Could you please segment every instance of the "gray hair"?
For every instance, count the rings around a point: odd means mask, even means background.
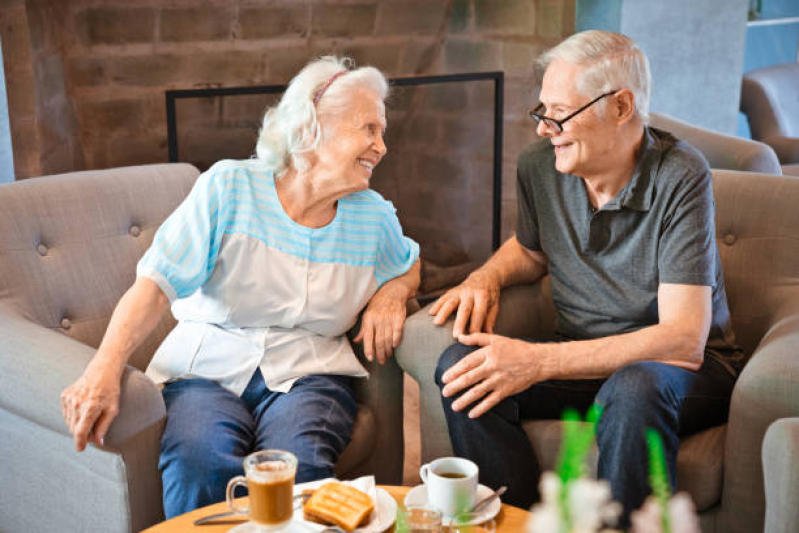
[[[630,38],[621,34],[598,30],[588,30],[573,35],[545,53],[538,62],[543,72],[553,60],[558,59],[587,67],[576,82],[576,87],[579,92],[591,98],[613,90],[627,88],[634,94],[636,113],[646,125],[648,118],[651,78],[649,64],[646,56],[639,46]],[[606,101],[602,100],[599,105],[604,106]]]
[[[380,71],[372,67],[353,68],[353,61],[347,57],[324,56],[309,63],[292,79],[278,104],[266,111],[256,145],[256,156],[275,172],[276,177],[282,176],[291,166],[302,172],[309,167],[311,158],[321,144],[323,131],[319,119],[319,114],[343,114],[352,102],[352,96],[360,90],[368,90],[384,101],[388,94],[388,82]],[[331,78],[343,72],[330,83]],[[315,97],[319,103],[314,103]]]

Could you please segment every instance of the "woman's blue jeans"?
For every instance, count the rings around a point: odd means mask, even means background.
[[[468,409],[456,412],[450,408],[456,397],[441,398],[455,455],[472,459],[480,467],[479,481],[495,489],[502,485],[509,487],[503,501],[527,509],[539,499],[538,490],[540,468],[531,444],[521,425],[522,421],[533,419],[559,419],[564,409],[571,407],[584,413],[595,401],[603,407],[603,413],[597,427],[597,442],[599,450],[598,476],[609,481],[614,499],[623,505],[622,526],[629,524],[629,513],[640,507],[649,492],[647,447],[644,433],[646,428],[655,428],[663,438],[671,485],[675,487],[676,461],[680,436],[723,423],[727,417],[730,397],[735,380],[720,363],[707,356],[700,371],[692,371],[657,362],[638,362],[623,367],[606,379],[586,380],[555,380],[535,384],[523,392],[505,399],[478,419],[468,419]],[[441,389],[443,373],[467,354],[479,348],[457,344],[451,346],[441,355],[434,378]]]
[[[357,412],[357,407],[352,390],[352,378],[344,376],[314,375],[298,379],[288,393],[273,392],[266,387],[261,372],[257,370],[242,396],[238,397],[212,381],[201,379],[185,379],[170,383],[162,390],[167,410],[167,423],[162,437],[159,467],[162,473],[164,510],[167,519],[208,504],[224,501],[228,479],[243,474],[243,458],[254,451],[265,449],[279,449],[291,451],[298,459],[296,482],[304,482],[333,476],[333,467],[349,441]]]

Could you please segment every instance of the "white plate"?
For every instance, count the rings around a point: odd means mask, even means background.
[[[422,484],[411,489],[407,494],[404,500],[405,506],[416,505],[428,505],[427,489],[426,485]],[[496,499],[483,510],[478,517],[461,525],[477,525],[494,518],[499,512],[501,508],[501,503],[500,499]],[[478,502],[492,493],[492,489],[479,483],[475,502]],[[445,526],[451,518],[444,517]]]
[[[274,529],[266,530],[263,528],[250,521],[238,525],[234,528],[230,529],[228,533],[264,533],[265,531],[269,531],[269,533],[317,533],[318,530],[311,527],[304,521],[295,519],[278,529]]]
[[[380,487],[375,487],[376,498],[374,515],[368,523],[361,527],[355,529],[354,531],[358,533],[382,533],[388,529],[394,524],[397,514],[397,503],[389,493]],[[315,533],[327,527],[302,519],[302,508],[298,508],[295,512],[294,523],[301,523],[311,528]]]

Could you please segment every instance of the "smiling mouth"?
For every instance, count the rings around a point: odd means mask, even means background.
[[[357,159],[359,165],[364,167],[368,169],[371,173],[373,170],[376,165],[376,163],[372,161],[361,158]]]

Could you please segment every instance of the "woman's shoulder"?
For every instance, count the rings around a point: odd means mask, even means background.
[[[342,203],[350,210],[354,212],[365,212],[391,214],[395,213],[396,210],[392,202],[386,199],[379,193],[371,188],[365,190],[356,192],[348,195],[341,199]]]

